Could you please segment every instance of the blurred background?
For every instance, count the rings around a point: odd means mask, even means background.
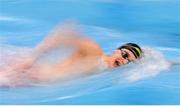
[[[147,46],[153,48],[162,53],[167,60],[180,60],[180,0],[84,0],[17,0],[0,0],[0,34],[1,54],[4,49],[10,49],[5,46],[10,45],[21,47],[33,47],[41,41],[48,33],[52,29],[59,23],[63,23],[64,21],[71,20],[77,23],[78,27],[86,34],[100,45],[106,53],[109,53],[121,44],[125,42],[135,42],[143,46]],[[0,88],[0,104],[104,104],[161,104],[180,104],[180,66],[174,66],[155,76],[134,82],[133,83],[113,84],[111,83],[118,78],[112,80],[107,77],[113,77],[114,74],[111,73],[112,76],[106,75],[102,75],[95,77],[93,82],[91,78],[85,82],[80,81],[74,85],[72,84],[65,87],[58,86],[43,88],[10,88],[8,89]],[[154,64],[157,64],[156,67],[160,67],[157,60]],[[81,95],[70,95],[72,94],[76,94],[77,90]],[[65,89],[70,88],[70,91]],[[138,70],[141,70],[140,66]],[[0,61],[3,62],[2,58]]]

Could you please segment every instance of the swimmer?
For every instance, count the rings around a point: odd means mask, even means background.
[[[45,81],[62,78],[65,77],[70,77],[87,74],[96,73],[95,71],[104,69],[109,68],[113,68],[118,67],[133,61],[142,57],[143,52],[142,51],[140,47],[136,44],[132,43],[128,43],[123,45],[118,48],[110,55],[108,55],[104,54],[101,48],[97,43],[90,39],[84,36],[75,29],[62,26],[64,27],[59,27],[54,30],[33,49],[33,53],[28,58],[24,59],[24,62],[15,67],[14,66],[14,71],[18,70],[20,72],[28,74],[29,77],[36,79],[39,81]],[[59,61],[54,64],[49,64],[37,63],[38,59],[45,53],[59,46],[59,45],[63,45],[65,46],[74,48],[74,50],[72,54],[64,61]]]

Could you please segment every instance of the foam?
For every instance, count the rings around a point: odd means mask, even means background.
[[[165,71],[169,68],[171,64],[164,57],[159,51],[148,47],[145,47],[144,49],[143,47],[144,55],[141,59],[136,61],[136,63],[131,66],[129,67],[131,68],[126,69],[127,71],[124,75],[124,79],[125,79],[129,81],[136,81],[144,79],[158,75],[160,72]]]

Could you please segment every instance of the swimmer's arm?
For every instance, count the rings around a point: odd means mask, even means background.
[[[35,49],[34,55],[33,58],[34,61],[44,53],[50,49],[58,47],[60,45],[68,45],[75,48],[77,53],[83,55],[102,55],[102,51],[100,47],[93,41],[87,38],[80,36],[67,36],[69,37],[63,36],[56,36],[52,35],[54,36],[49,36],[42,41]]]
[[[64,61],[63,62],[61,61],[56,64],[55,65],[55,66],[57,69],[58,70],[60,66],[63,70],[63,68],[66,68],[70,66],[74,63],[80,61],[78,60],[82,60],[87,57],[99,57],[103,55],[103,53],[100,47],[95,42],[90,40],[91,39],[78,39],[76,43],[75,41],[74,43],[77,47],[77,48],[73,54],[68,58]]]
[[[89,39],[81,39],[80,42],[79,40],[77,46],[79,47],[77,48],[76,53],[82,56],[102,56],[103,54],[102,50],[99,45],[95,42]]]

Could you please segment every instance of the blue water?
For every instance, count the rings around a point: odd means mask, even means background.
[[[18,50],[23,51],[33,47],[41,41],[54,26],[68,20],[75,21],[83,32],[96,41],[103,49],[106,53],[110,53],[117,47],[125,42],[136,42],[152,53],[147,52],[148,57],[139,64],[135,65],[122,67],[111,71],[107,71],[96,75],[88,76],[84,78],[74,79],[73,81],[65,83],[52,85],[41,85],[29,87],[20,87],[0,88],[0,104],[180,104],[180,65],[170,65],[166,64],[168,60],[180,61],[180,0],[88,0],[84,1],[80,0],[21,0],[17,1],[13,0],[0,0],[0,34],[1,54],[5,51],[9,53],[17,52]],[[4,61],[1,55],[1,62],[2,64]]]

